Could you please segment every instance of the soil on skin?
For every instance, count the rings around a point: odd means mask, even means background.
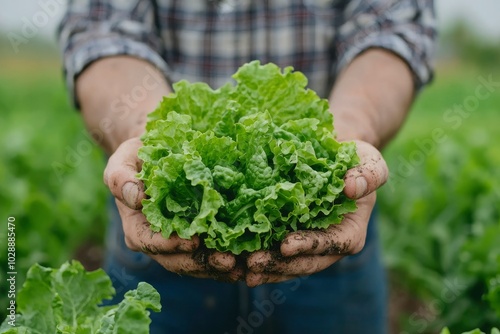
[[[402,288],[395,275],[390,275],[389,284],[390,289],[388,311],[389,333],[393,334],[397,334],[401,333],[403,329],[402,324],[412,314],[419,312],[423,309],[426,309],[424,303],[416,298],[408,291]],[[102,267],[104,252],[103,247],[94,241],[87,240],[80,245],[75,252],[74,258],[82,263],[86,270],[95,270]],[[193,254],[193,258],[200,263],[206,263],[208,257],[213,251],[206,248],[201,248]],[[237,257],[237,265],[243,265],[248,254]],[[269,265],[278,260],[283,260],[285,259],[276,254]]]

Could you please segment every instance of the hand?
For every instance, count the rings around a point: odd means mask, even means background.
[[[249,256],[247,260],[248,272],[245,279],[248,286],[253,287],[265,283],[280,282],[300,276],[313,274],[325,269],[345,256],[358,253],[363,249],[366,237],[368,223],[376,198],[375,190],[387,181],[388,173],[388,168],[379,151],[371,145],[362,141],[356,141],[358,154],[361,160],[360,165],[348,171],[345,177],[345,187],[344,192],[347,197],[357,200],[358,210],[346,215],[340,224],[331,226],[325,230],[307,231],[300,231],[289,233],[281,244],[279,252],[265,251],[258,251]]]
[[[110,158],[104,173],[104,181],[116,198],[116,202],[122,221],[126,246],[132,250],[146,253],[166,269],[179,274],[205,278],[212,278],[225,281],[233,282],[243,278],[243,269],[237,266],[235,257],[231,254],[212,251],[200,248],[200,241],[198,237],[194,237],[190,240],[182,239],[176,235],[172,235],[168,240],[159,233],[152,232],[146,218],[141,211],[142,206],[141,201],[145,198],[144,187],[142,182],[134,176],[141,170],[142,162],[137,156],[137,151],[143,145],[139,138],[132,138],[120,145],[116,151]]]

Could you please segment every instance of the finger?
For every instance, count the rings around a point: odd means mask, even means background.
[[[138,251],[149,254],[163,254],[183,252],[192,252],[198,248],[199,244],[199,239],[194,236],[191,240],[183,239],[174,234],[167,239],[162,236],[161,233],[152,231],[149,224],[141,211],[131,209],[116,199],[116,202],[122,222],[125,238],[125,242],[128,248],[134,251]]]
[[[250,272],[246,275],[245,280],[247,286],[252,287],[256,287],[256,286],[268,283],[277,283],[287,281],[296,278],[296,276],[286,276],[271,274],[263,274]]]
[[[218,271],[223,272],[228,272],[234,269],[236,264],[236,260],[235,256],[229,253],[214,252],[214,253],[209,256],[208,259],[208,263],[210,266]]]
[[[174,254],[164,255],[159,254],[155,255],[149,255],[167,270],[178,274],[183,275],[201,278],[209,278],[226,282],[235,282],[244,279],[244,271],[242,267],[237,267],[228,272],[222,272],[212,269],[205,263],[201,263],[190,254]]]
[[[236,264],[236,260],[235,256],[229,253],[224,253],[218,252],[213,249],[209,249],[202,243],[193,253],[193,259],[208,269],[215,270],[221,272],[229,272],[234,268]]]
[[[356,141],[357,151],[360,158],[360,165],[347,171],[347,172],[344,178],[345,182],[344,194],[348,197],[354,199],[358,199],[376,190],[386,182],[388,177],[388,167],[380,152],[374,146],[362,141]]]
[[[296,276],[309,275],[325,269],[343,257],[339,255],[308,255],[292,257],[282,257],[279,253],[267,252],[258,252],[249,256],[247,260],[247,265],[250,272],[255,273],[260,273],[273,274],[283,276]]]
[[[320,230],[300,231],[289,233],[282,242],[280,248],[281,254],[286,257],[294,256],[299,254],[320,255],[340,255],[355,254],[363,249],[366,237],[367,226],[376,198],[376,193],[372,193],[356,201],[359,208],[354,212],[345,215],[344,218],[340,224],[332,225],[326,229]]]
[[[113,195],[122,202],[132,209],[140,209],[142,206],[141,200],[145,198],[143,183],[136,178],[136,174],[140,171],[142,164],[141,160],[137,156],[138,149],[143,145],[139,138],[133,138],[123,143],[110,158],[104,172],[104,182],[108,187]]]

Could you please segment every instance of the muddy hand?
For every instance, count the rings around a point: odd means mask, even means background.
[[[357,200],[358,210],[346,215],[341,223],[320,231],[299,231],[288,234],[283,241],[280,247],[280,251],[262,251],[256,252],[248,257],[247,262],[248,272],[245,278],[247,285],[251,287],[266,283],[279,282],[300,276],[313,274],[325,269],[345,256],[360,252],[364,247],[369,219],[376,199],[375,191],[386,182],[388,175],[388,168],[379,151],[367,142],[357,141],[358,154],[361,160],[360,165],[348,171],[345,177],[345,187],[344,192],[347,197]]]
[[[145,197],[143,183],[134,176],[141,170],[142,162],[137,157],[137,152],[143,143],[137,138],[133,138],[124,142],[110,158],[104,173],[104,181],[115,197],[119,213],[121,218],[127,247],[134,251],[146,253],[169,271],[184,275],[214,279],[233,282],[243,278],[243,269],[237,266],[235,257],[231,254],[210,251],[200,246],[200,239],[194,236],[191,240],[182,239],[175,234],[166,240],[160,233],[151,231],[150,225],[141,211],[142,206],[141,202]]]

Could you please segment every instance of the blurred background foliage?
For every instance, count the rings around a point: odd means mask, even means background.
[[[391,171],[390,181],[379,193],[381,239],[391,282],[390,318],[392,333],[436,333],[446,324],[454,334],[480,326],[485,331],[500,324],[500,148],[500,112],[500,44],[477,35],[464,23],[459,22],[441,33],[435,81],[420,93],[407,121],[399,134],[384,152]],[[3,221],[0,230],[0,279],[5,282],[7,263],[5,246],[7,216],[16,217],[18,288],[22,283],[27,268],[36,262],[49,266],[58,266],[68,258],[79,258],[90,270],[98,267],[102,258],[102,244],[105,231],[107,192],[101,181],[105,157],[86,133],[80,116],[70,105],[64,84],[59,60],[54,43],[38,38],[22,46],[24,51],[14,55],[4,34],[0,34],[0,159],[0,216]],[[477,106],[465,114],[456,114],[451,110],[476,94],[476,88],[482,84],[481,78],[497,82],[487,98],[478,100]],[[6,306],[6,284],[0,285],[0,318],[4,319]],[[439,142],[433,139],[436,130],[441,134]]]
[[[398,136],[383,152],[392,173],[388,184],[380,190],[378,199],[381,219],[381,234],[386,264],[390,271],[391,287],[391,323],[394,332],[401,331],[408,333],[435,333],[446,324],[454,334],[477,327],[485,331],[500,324],[500,170],[500,154],[498,125],[500,120],[500,44],[482,39],[476,35],[462,22],[458,22],[447,30],[441,32],[435,81],[418,96],[407,121]],[[493,81],[496,85],[484,99],[476,97],[478,86],[482,92],[486,87],[483,79]],[[435,141],[436,130],[440,135]]]
[[[6,279],[7,265],[7,217],[16,218],[16,256],[17,288],[22,287],[28,267],[37,262],[49,266],[58,266],[70,258],[82,257],[90,268],[94,269],[99,265],[106,218],[106,208],[107,194],[101,177],[104,166],[104,155],[86,133],[80,115],[71,108],[63,80],[60,62],[54,45],[46,40],[36,40],[26,45],[22,52],[14,56],[9,42],[4,36],[0,35],[0,68],[0,143],[0,216],[2,220],[0,227],[0,319],[5,318],[7,301]]]

